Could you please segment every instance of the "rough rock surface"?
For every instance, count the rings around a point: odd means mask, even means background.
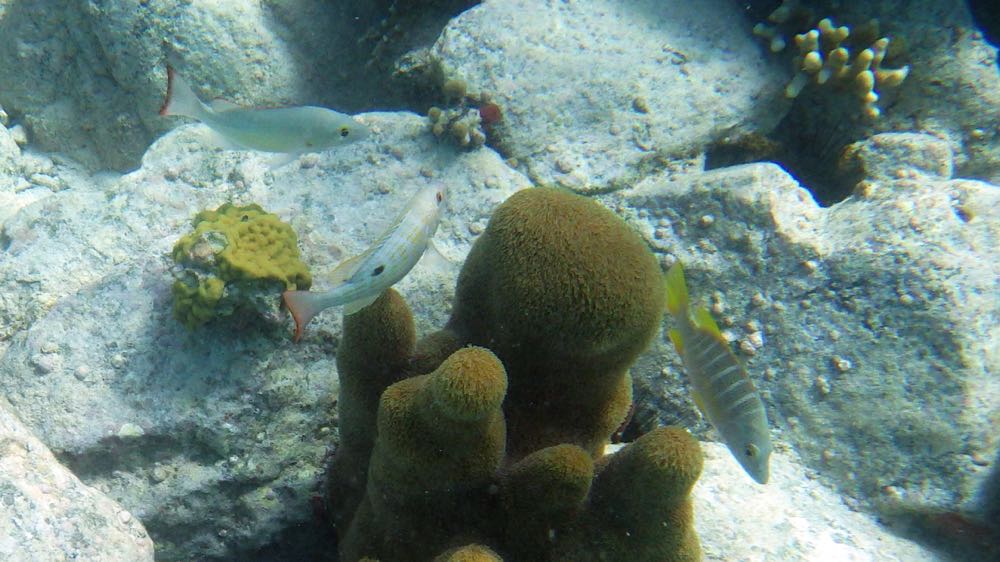
[[[374,130],[373,138],[339,151],[306,157],[272,172],[265,157],[202,148],[203,125],[185,127],[160,140],[145,157],[143,168],[102,189],[68,190],[45,197],[4,222],[7,243],[0,265],[0,283],[5,287],[4,314],[15,321],[18,332],[0,363],[0,379],[19,416],[85,481],[106,491],[142,520],[157,543],[157,556],[164,560],[239,556],[274,541],[285,530],[307,521],[327,450],[336,443],[335,401],[338,387],[333,353],[339,332],[340,310],[323,313],[308,327],[303,344],[293,346],[288,318],[249,325],[218,322],[190,334],[171,317],[169,262],[165,255],[198,210],[230,200],[240,204],[254,201],[288,221],[299,233],[303,256],[314,270],[314,290],[330,286],[322,274],[346,257],[361,252],[383,230],[414,191],[433,181],[449,186],[447,207],[437,238],[441,253],[456,261],[442,270],[421,265],[397,287],[408,298],[423,330],[444,323],[460,260],[497,203],[528,183],[490,150],[460,153],[435,141],[423,119],[410,114],[370,114],[364,118]]]
[[[866,516],[849,508],[838,495],[818,482],[813,472],[802,465],[793,453],[780,449],[772,455],[770,479],[766,486],[756,485],[744,472],[723,444],[702,442],[701,446],[705,456],[704,470],[693,492],[696,525],[706,562],[725,562],[739,560],[770,560],[786,562],[847,561],[862,562],[934,562],[941,560],[933,552],[892,534]]]
[[[58,462],[52,454],[11,411],[8,403],[0,397],[0,560],[39,562],[70,560],[99,560],[111,562],[138,562],[153,559],[153,543],[140,522],[118,504],[82,482]]]
[[[775,62],[762,54],[738,5],[721,0],[702,2],[647,0],[623,3],[612,0],[587,0],[574,2],[520,0],[485,2],[451,21],[430,53],[445,75],[466,80],[472,93],[487,92],[503,110],[502,151],[524,163],[532,179],[539,183],[564,185],[578,191],[599,191],[622,187],[644,172],[696,155],[718,136],[771,128],[781,116],[783,72]]]
[[[1000,380],[995,369],[1000,362],[1000,296],[996,289],[1000,273],[1000,188],[981,182],[951,179],[932,173],[952,169],[947,148],[933,136],[883,134],[854,149],[869,177],[851,198],[830,208],[819,208],[795,180],[774,164],[755,164],[709,172],[674,181],[655,178],[607,199],[628,214],[668,262],[678,257],[686,265],[694,302],[711,308],[748,363],[749,372],[762,391],[780,440],[793,444],[807,464],[864,505],[905,503],[975,510],[1000,438]],[[696,418],[677,384],[682,378],[678,356],[661,340],[642,368],[639,395],[667,411],[687,410],[686,421]]]

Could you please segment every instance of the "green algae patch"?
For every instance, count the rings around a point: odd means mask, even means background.
[[[172,288],[174,316],[189,329],[194,329],[218,317],[229,316],[239,310],[253,310],[264,315],[277,311],[277,298],[282,291],[308,289],[312,282],[307,265],[300,259],[295,231],[275,215],[254,204],[239,206],[227,203],[214,210],[205,210],[198,213],[192,221],[192,232],[180,238],[174,245],[171,256],[176,266]]]

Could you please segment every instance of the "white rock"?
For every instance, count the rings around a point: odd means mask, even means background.
[[[724,129],[731,134],[773,127],[782,112],[772,105],[785,103],[780,92],[784,70],[762,55],[738,5],[726,1],[642,0],[638,1],[586,0],[570,2],[486,1],[452,20],[430,52],[447,76],[467,80],[471,92],[486,92],[501,107],[504,120],[500,133],[506,151],[524,162],[538,183],[565,185],[579,191],[603,190],[635,180],[640,163],[653,156],[680,158],[698,153]]]
[[[13,561],[28,560],[98,560],[112,562],[153,561],[153,543],[141,524],[115,502],[82,482],[56,460],[52,453],[10,412],[9,405],[0,397],[0,559]]]

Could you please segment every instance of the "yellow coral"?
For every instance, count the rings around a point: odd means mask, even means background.
[[[237,206],[227,203],[212,211],[206,210],[197,214],[192,223],[193,231],[177,240],[172,251],[172,259],[182,267],[173,286],[175,316],[189,328],[193,328],[221,314],[220,303],[232,293],[241,293],[233,296],[229,308],[239,307],[244,294],[272,283],[276,285],[274,293],[284,290],[305,289],[311,285],[311,277],[307,267],[300,259],[295,232],[274,214],[267,213],[258,205]],[[242,284],[245,291],[230,291],[231,284]]]

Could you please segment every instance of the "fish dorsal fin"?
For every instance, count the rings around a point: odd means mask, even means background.
[[[682,337],[678,329],[671,329],[668,331],[668,335],[676,350],[679,356],[680,354],[683,358],[683,342]]]
[[[346,304],[344,308],[344,316],[354,314],[372,304],[381,294],[381,293],[372,296],[363,298]]]
[[[211,101],[210,106],[213,111],[217,112],[222,112],[229,111],[242,108],[238,104],[222,98],[216,98]]]
[[[725,341],[719,328],[714,319],[706,308],[701,307],[695,310],[693,321],[697,327]]]
[[[335,287],[341,285],[352,277],[358,270],[366,254],[361,254],[347,259],[339,263],[327,276],[331,286]]]

